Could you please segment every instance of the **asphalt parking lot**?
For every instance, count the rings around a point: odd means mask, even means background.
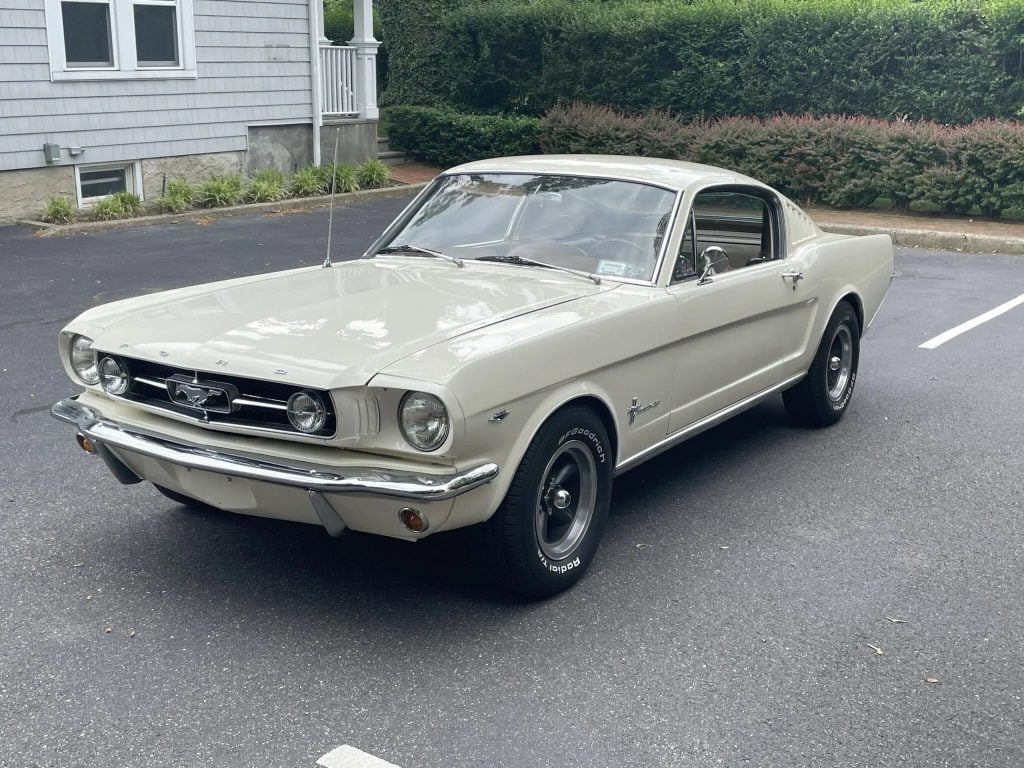
[[[1024,760],[1024,305],[929,350],[919,344],[1024,292],[1024,257],[900,250],[892,291],[864,342],[857,391],[845,420],[827,431],[791,427],[778,398],[655,459],[617,481],[611,522],[595,565],[576,589],[533,606],[498,603],[480,588],[455,535],[413,545],[353,535],[336,541],[312,526],[185,510],[143,485],[124,487],[78,449],[69,429],[48,417],[48,405],[74,391],[56,359],[56,333],[70,317],[97,303],[150,291],[322,261],[327,214],[318,212],[153,227],[87,236],[37,238],[20,229],[0,229],[0,384],[5,432],[0,455],[0,766],[308,766],[337,745],[350,744],[405,768],[536,766],[1020,767]],[[335,214],[336,258],[358,255],[407,200],[390,199],[341,207]]]

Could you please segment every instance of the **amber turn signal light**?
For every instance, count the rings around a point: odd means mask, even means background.
[[[95,450],[95,446],[84,434],[80,432],[76,434],[76,439],[80,447],[86,452],[92,454]]]
[[[401,521],[404,526],[411,531],[417,533],[421,533],[427,530],[428,526],[427,518],[418,510],[408,507],[400,509],[399,516]]]

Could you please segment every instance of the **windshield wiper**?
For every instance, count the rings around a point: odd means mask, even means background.
[[[487,255],[476,258],[476,261],[506,263],[528,266],[533,266],[551,269],[576,275],[593,281],[595,285],[599,285],[603,282],[599,275],[581,270],[574,269],[518,256],[500,255]]]
[[[455,257],[433,250],[410,244],[401,244],[399,245],[389,246],[381,249],[375,254],[416,253],[430,256],[448,261],[455,264],[459,267],[464,267],[464,263],[462,259]]]

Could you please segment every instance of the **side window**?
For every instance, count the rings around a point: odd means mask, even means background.
[[[671,283],[676,283],[698,274],[697,269],[697,255],[694,233],[694,218],[691,212],[680,246],[680,250],[675,262],[671,279]]]
[[[713,264],[716,273],[738,269],[772,260],[779,256],[775,251],[775,215],[768,202],[759,195],[730,191],[712,191],[697,194],[693,207],[693,217],[696,225],[695,248],[697,255],[696,269],[701,269],[700,254],[712,246],[722,249],[726,255],[717,252]]]

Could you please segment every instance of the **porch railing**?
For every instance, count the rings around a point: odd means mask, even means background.
[[[321,110],[323,115],[356,117],[359,113],[355,91],[356,75],[356,48],[341,46],[320,46]]]

